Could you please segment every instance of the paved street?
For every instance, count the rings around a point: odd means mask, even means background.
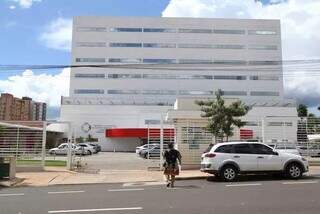
[[[280,180],[262,179],[258,177],[250,177],[249,182],[248,180],[232,183],[202,180],[184,181],[178,181],[176,187],[172,189],[167,189],[161,182],[150,182],[115,184],[71,185],[44,187],[33,188],[29,187],[25,187],[6,189],[0,189],[0,200],[1,214],[34,214],[57,213],[119,213],[138,214],[189,213],[194,214],[199,213],[203,214],[208,213],[227,213],[247,214],[252,213],[266,214],[289,213],[318,214],[320,209],[320,177],[306,177],[303,179],[295,181],[289,180]]]

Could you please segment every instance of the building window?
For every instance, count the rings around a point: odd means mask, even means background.
[[[246,127],[247,126],[260,126],[259,122],[253,121],[244,121]]]
[[[247,47],[244,45],[228,45],[216,44],[218,45],[213,45],[213,48],[218,49],[244,49]]]
[[[247,92],[245,91],[222,91],[222,96],[247,96]]]
[[[142,28],[111,28],[110,31],[113,32],[142,32]]]
[[[279,48],[275,45],[249,45],[248,48],[250,50],[276,50]]]
[[[212,60],[208,59],[180,59],[179,62],[181,64],[212,64]]]
[[[199,48],[208,49],[212,48],[212,45],[208,44],[178,44],[178,47],[181,48]]]
[[[104,27],[77,27],[77,31],[80,32],[105,32],[106,30],[106,28]]]
[[[142,61],[142,59],[136,58],[109,58],[108,62],[109,61],[111,63],[141,63]]]
[[[224,75],[215,75],[214,78],[216,80],[246,80],[246,76],[238,76],[228,75],[230,76]]]
[[[76,62],[83,62],[98,63],[103,63],[105,62],[105,58],[76,58]]]
[[[104,94],[104,90],[102,89],[75,89],[74,92],[76,94]]]
[[[234,30],[220,29],[217,29],[213,30],[213,33],[218,34],[245,34],[245,30]]]
[[[279,79],[279,77],[277,76],[261,75],[263,76],[250,76],[250,80],[267,80],[278,81]]]
[[[144,43],[143,46],[145,48],[176,48],[176,44],[164,43]]]
[[[281,64],[281,62],[275,61],[249,61],[248,64],[251,65],[276,65]]]
[[[105,78],[105,74],[91,74],[93,73],[88,74],[76,73],[75,76],[77,78]]]
[[[138,46],[138,48],[142,47],[142,43],[110,43],[109,46],[112,47],[132,47],[137,48]]]
[[[143,59],[143,63],[147,63],[158,64],[172,64],[176,63],[176,59]]]
[[[176,29],[168,28],[145,28],[144,27],[143,32],[149,32],[164,33],[176,33]]]
[[[271,126],[291,126],[294,124],[291,122],[268,122],[268,124],[266,125]]]
[[[207,33],[205,34],[209,33],[212,33],[212,30],[210,29],[179,29],[179,33]]]
[[[137,90],[108,90],[108,94],[139,94],[139,91]]]
[[[247,62],[243,60],[214,60],[213,64],[214,62],[214,64],[218,64],[233,65],[246,65]]]
[[[199,91],[193,90],[195,91],[191,90],[180,90],[179,93],[181,95],[211,95],[213,94],[212,91]]]
[[[254,96],[279,96],[279,92],[265,91],[253,91],[249,93],[251,94],[249,95]]]
[[[141,94],[150,95],[175,95],[176,93],[176,91],[174,90],[143,90],[142,89]]]
[[[106,47],[106,43],[104,42],[77,42],[77,47]]]
[[[266,30],[249,30],[248,33],[250,35],[276,35],[277,33],[276,31]]]
[[[136,79],[141,78],[142,75],[140,74],[108,74],[108,78],[121,79]]]

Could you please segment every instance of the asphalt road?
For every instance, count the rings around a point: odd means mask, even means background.
[[[294,214],[298,213],[305,214],[320,214],[320,177],[307,177],[300,180],[276,180],[253,178],[239,182],[229,183],[203,180],[183,181],[177,181],[175,188],[169,189],[160,183],[140,183],[114,184],[76,185],[62,186],[40,187],[36,188],[27,187],[0,189],[0,214],[36,214],[59,213],[82,213],[99,214],[103,213],[136,214],[162,214],[166,213],[173,214],[207,214],[218,214],[222,213],[229,214],[233,213],[240,214]]]

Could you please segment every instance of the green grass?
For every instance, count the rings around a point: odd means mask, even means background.
[[[46,160],[45,162],[45,166],[59,166],[61,167],[66,166],[66,161],[60,160]],[[41,160],[17,160],[17,165],[39,165],[41,164]]]

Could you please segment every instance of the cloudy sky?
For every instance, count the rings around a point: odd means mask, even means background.
[[[185,0],[66,0],[0,0],[0,65],[46,65],[69,64],[71,58],[70,53],[72,17],[83,15],[128,16],[202,17],[225,18],[235,18],[280,19],[282,27],[283,60],[306,59],[320,59],[320,0]],[[16,71],[4,70],[0,68],[0,91],[12,93],[19,97],[27,95],[37,100],[47,102],[54,117],[57,115],[60,102],[60,96],[68,96],[69,69],[57,70],[30,70]],[[320,64],[312,64],[313,72],[305,64],[298,67],[285,69],[285,93],[288,98],[295,98],[309,106],[312,112],[316,112],[316,106],[320,105],[320,78],[317,74],[317,68],[320,68]]]

